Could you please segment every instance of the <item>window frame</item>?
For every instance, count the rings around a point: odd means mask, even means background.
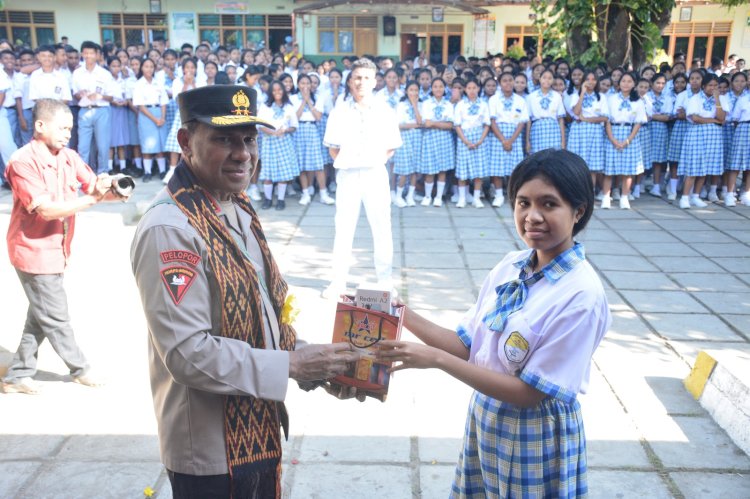
[[[56,17],[54,11],[38,10],[0,9],[0,28],[5,29],[8,40],[16,47],[16,41],[13,36],[13,28],[25,28],[29,30],[30,38],[29,46],[32,48],[38,48],[40,44],[37,35],[37,29],[52,29],[53,35],[53,44],[57,43],[57,38]],[[11,18],[12,13],[19,13],[26,14],[29,19],[28,23],[24,22],[12,21]],[[47,15],[53,19],[51,23],[35,21],[35,18]]]

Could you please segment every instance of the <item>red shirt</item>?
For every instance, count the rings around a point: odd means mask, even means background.
[[[43,142],[35,139],[12,155],[6,169],[5,175],[13,190],[13,205],[7,237],[8,252],[12,266],[22,271],[34,274],[58,274],[64,272],[70,253],[70,244],[74,233],[75,215],[60,219],[46,221],[35,210],[43,202],[72,200],[78,198],[79,183],[84,192],[91,192],[96,182],[96,176],[75,151],[64,147],[54,156]]]

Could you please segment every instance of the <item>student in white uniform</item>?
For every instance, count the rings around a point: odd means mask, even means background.
[[[529,112],[530,120],[527,125],[526,134],[526,152],[533,153],[549,148],[565,148],[565,108],[560,94],[552,89],[554,78],[552,71],[544,69],[539,78],[539,88],[528,95],[526,99]]]
[[[0,185],[6,186],[4,174],[5,165],[8,163],[11,156],[17,149],[16,145],[7,115],[4,111],[4,107],[0,107],[0,156],[2,157],[2,164],[0,164]],[[4,104],[7,99],[13,99],[12,94],[12,83],[4,71],[0,70],[0,106]]]
[[[162,180],[166,174],[166,161],[164,154],[167,136],[169,131],[166,125],[166,107],[169,101],[165,88],[158,82],[154,76],[156,65],[149,59],[145,59],[141,66],[141,75],[133,89],[132,100],[133,106],[139,110],[138,121],[138,128],[141,150],[144,160],[144,173],[143,181],[147,182],[151,180],[153,173],[153,159],[156,155],[159,174]]]
[[[483,178],[489,176],[488,153],[486,141],[489,131],[490,124],[489,109],[487,103],[479,98],[479,86],[477,80],[469,80],[466,84],[466,98],[456,104],[454,112],[454,123],[457,136],[456,175],[458,182],[459,199],[456,205],[458,209],[465,207],[469,180],[473,180],[474,184],[473,204],[476,209],[485,207],[479,196],[481,190]]]
[[[669,132],[668,125],[672,118],[674,102],[670,95],[665,91],[666,79],[664,74],[660,73],[654,76],[649,96],[653,106],[652,120],[649,126],[651,137],[651,155],[645,166],[652,165],[653,169],[653,184],[650,194],[656,197],[661,197],[661,179],[667,162],[669,145]]]
[[[419,170],[425,177],[425,196],[421,203],[423,207],[432,204],[437,207],[442,206],[447,172],[455,168],[455,146],[453,138],[453,115],[454,107],[445,94],[445,82],[438,77],[432,80],[432,89],[429,96],[422,104],[422,114],[424,121],[424,129],[422,137],[422,157]],[[434,201],[432,195],[435,176],[437,176],[437,186]]]
[[[72,100],[72,96],[69,82],[63,73],[55,69],[54,48],[51,46],[42,46],[37,51],[37,58],[41,67],[30,74],[29,81],[29,100],[34,101],[44,98],[49,98],[63,101],[68,103]]]
[[[32,111],[34,102],[29,98],[30,76],[21,71],[17,71],[13,76],[14,94],[18,119],[18,127],[22,145],[28,143],[32,139],[34,128],[32,117]],[[21,68],[35,64],[34,61],[34,53],[30,50],[22,50],[19,55],[19,61]]]
[[[128,109],[127,88],[128,74],[122,66],[120,60],[115,57],[110,57],[108,61],[108,65],[113,77],[111,92],[113,98],[111,110],[111,125],[110,152],[107,170],[108,172],[114,170],[114,157],[116,152],[118,158],[118,171],[124,171],[126,168],[125,150],[130,142],[128,120]]]
[[[570,129],[570,136],[568,142],[568,150],[582,157],[591,171],[592,183],[596,189],[597,176],[601,176],[604,169],[604,142],[606,137],[604,124],[608,119],[607,97],[600,94],[596,74],[592,71],[586,71],[582,79],[580,90],[569,95],[568,102],[568,112],[573,120]]]
[[[421,102],[419,98],[419,84],[415,81],[411,81],[406,84],[405,93],[398,104],[396,109],[403,145],[394,152],[394,173],[397,177],[398,183],[396,190],[396,206],[400,208],[417,206],[414,197],[416,185],[416,177],[421,156],[421,140],[423,119],[421,115]],[[407,180],[409,184],[408,191],[404,201],[403,193]]]

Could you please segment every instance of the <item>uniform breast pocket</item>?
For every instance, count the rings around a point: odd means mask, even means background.
[[[518,312],[510,316],[507,323],[498,345],[498,356],[500,360],[507,368],[509,372],[516,374],[520,372],[528,361],[533,352],[541,340],[541,335],[532,330],[525,316],[522,312]]]

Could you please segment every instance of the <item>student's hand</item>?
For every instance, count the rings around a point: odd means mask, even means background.
[[[164,125],[165,124],[165,120],[162,118],[158,118],[154,120],[154,122],[158,128]]]
[[[401,364],[391,367],[388,372],[393,372],[409,368],[414,368],[423,369],[437,367],[436,358],[442,351],[432,347],[425,345],[409,342],[389,340],[383,340],[378,343],[378,350],[376,354],[376,358],[381,361],[388,362],[401,362]]]
[[[513,151],[512,150],[512,142],[509,140],[503,140],[502,143],[504,151],[509,152]]]
[[[29,130],[27,121],[25,119],[22,114],[19,113],[18,116],[19,121],[19,125],[23,131],[27,131]]]
[[[356,361],[360,358],[360,354],[354,351],[350,344],[344,342],[327,345],[309,345],[289,353],[289,377],[298,380],[306,381],[319,380],[327,380],[345,372],[351,363]]]

